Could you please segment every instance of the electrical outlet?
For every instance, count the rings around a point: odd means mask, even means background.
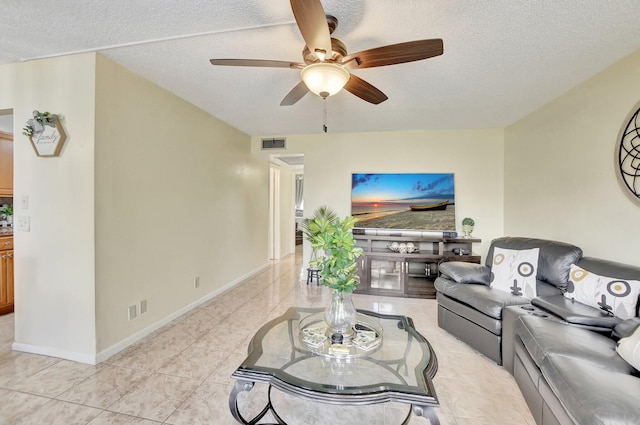
[[[195,277],[193,282],[194,284],[194,288],[196,288],[196,289],[200,287],[200,277]]]
[[[136,318],[137,316],[137,306],[135,305],[133,305],[128,307],[128,320],[132,320]]]
[[[18,216],[14,219],[16,220],[15,225],[16,230],[20,231],[29,232],[30,230],[30,216]]]
[[[145,313],[146,313],[147,309],[147,299],[140,301],[140,306],[139,310],[141,315]]]

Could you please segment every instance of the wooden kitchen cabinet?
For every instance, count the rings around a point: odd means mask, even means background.
[[[9,313],[14,311],[14,263],[13,236],[7,237],[0,237],[0,315]]]
[[[13,134],[0,131],[0,197],[5,196],[13,197]]]

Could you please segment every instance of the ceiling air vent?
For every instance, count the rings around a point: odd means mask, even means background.
[[[286,139],[284,138],[273,138],[271,139],[262,139],[262,149],[285,149],[286,147]]]

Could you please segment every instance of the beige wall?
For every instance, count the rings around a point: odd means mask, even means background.
[[[468,215],[476,220],[475,236],[484,240],[477,248],[477,253],[485,254],[492,239],[503,235],[503,130],[453,130],[445,131],[297,135],[287,135],[287,150],[269,153],[305,154],[304,174],[305,178],[304,198],[305,216],[309,216],[319,205],[328,205],[341,215],[350,215],[351,177],[352,172],[454,172],[455,177],[457,228],[461,232],[461,220]],[[261,137],[254,137],[251,143],[255,155],[266,155],[260,149]],[[305,249],[306,256],[309,250]]]
[[[98,55],[96,86],[96,229],[97,274],[96,283],[98,352],[115,352],[123,340],[213,294],[267,265],[268,163],[250,155],[250,137],[103,57]],[[133,321],[127,320],[127,307],[144,299],[148,300],[148,312]],[[200,288],[194,289],[193,279],[200,276]]]
[[[16,330],[14,348],[90,363],[102,360],[165,323],[267,265],[268,163],[251,155],[250,137],[95,53],[0,66],[0,110],[14,110],[16,218],[30,216],[31,232],[15,232]],[[68,138],[59,158],[38,158],[20,130],[34,109],[62,114]],[[127,307],[145,299],[148,303],[148,312],[132,321],[127,320]],[[20,209],[22,196],[29,196],[29,210]],[[192,280],[200,276],[200,288],[195,289]]]
[[[555,239],[577,244],[589,255],[639,265],[638,244],[640,233],[638,222],[640,204],[629,198],[618,181],[615,151],[618,133],[631,109],[640,99],[640,52],[639,50],[506,129],[505,135],[505,230],[507,234]]]
[[[14,109],[14,190],[16,219],[24,215],[31,218],[31,232],[15,231],[15,341],[14,348],[82,361],[89,363],[95,358],[96,336],[95,302],[94,201],[94,153],[95,55],[86,54],[0,66],[0,109]],[[38,158],[26,137],[22,135],[22,128],[35,109],[64,115],[62,122],[68,136],[59,158]],[[21,200],[25,196],[29,197],[28,210],[23,209]]]

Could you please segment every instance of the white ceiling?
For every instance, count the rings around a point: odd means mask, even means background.
[[[640,48],[640,33],[637,22],[639,0],[322,0],[325,12],[340,19],[334,36],[345,42],[350,53],[375,47],[416,39],[443,38],[445,55],[428,60],[392,66],[351,71],[385,92],[390,99],[375,107],[344,91],[328,99],[328,132],[346,132],[505,127],[632,52]],[[238,58],[300,61],[303,44],[287,0],[116,0],[0,0],[0,64],[86,51],[97,51],[203,109],[251,135],[280,135],[322,132],[323,100],[309,93],[294,106],[280,107],[279,102],[299,81],[299,71],[286,69],[212,67],[209,58]]]

